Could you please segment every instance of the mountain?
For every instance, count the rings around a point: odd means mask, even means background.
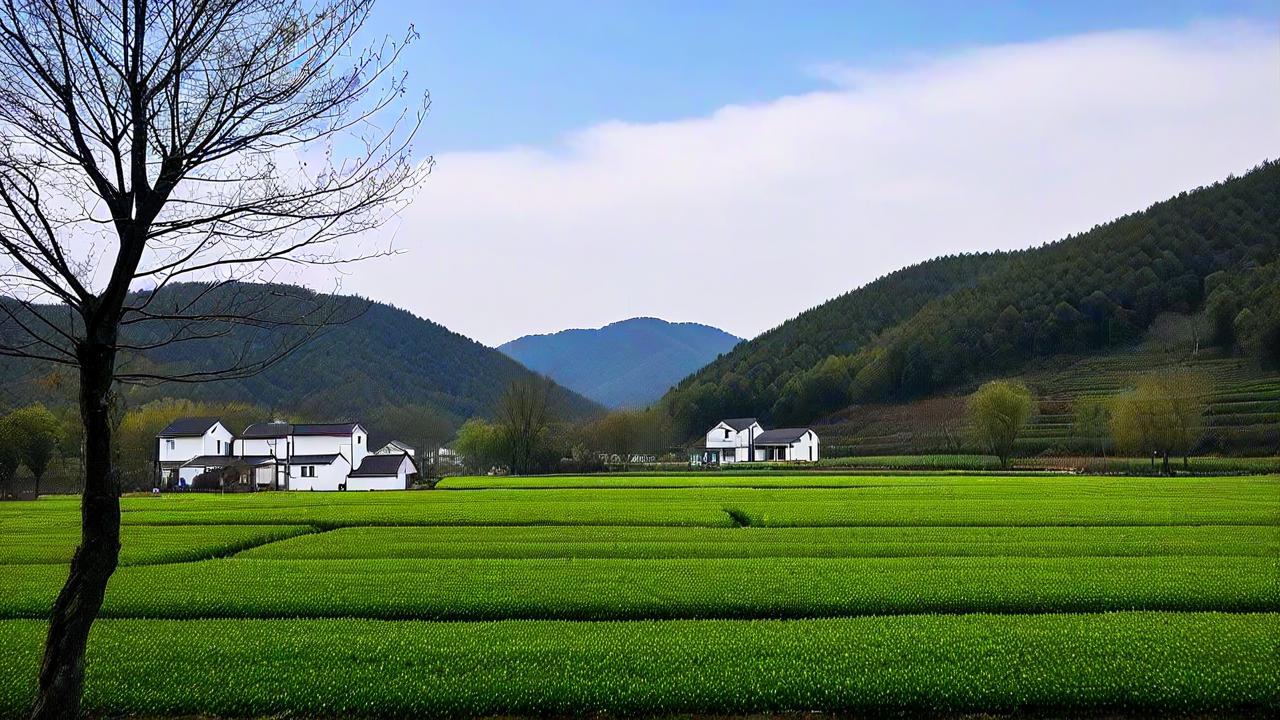
[[[571,329],[550,334],[525,336],[502,345],[497,349],[531,369],[549,376],[559,383],[607,407],[643,407],[656,400],[675,383],[737,345],[741,339],[713,327],[695,323],[672,323],[657,318],[641,317],[613,323],[599,329]]]
[[[455,427],[468,417],[487,414],[510,381],[533,377],[533,373],[502,353],[399,308],[353,296],[326,296],[288,285],[233,284],[210,291],[208,284],[189,283],[169,285],[152,298],[147,311],[159,314],[189,305],[225,306],[233,294],[237,303],[269,304],[275,317],[332,317],[347,321],[329,326],[265,371],[249,377],[205,383],[122,385],[127,406],[134,407],[166,396],[219,403],[242,402],[301,419],[314,421],[356,419],[379,425],[377,418],[399,408],[399,415],[433,415],[442,423]],[[217,337],[179,342],[123,356],[121,372],[171,375],[227,367],[247,348],[258,356],[281,343],[288,329],[240,325]],[[38,382],[53,368],[30,361],[0,358],[0,406],[45,399],[48,383]],[[574,392],[556,386],[554,396],[568,418],[581,418],[601,411],[597,405]],[[170,323],[157,323],[149,331],[127,330],[125,342],[139,347],[167,337],[175,330]],[[131,305],[147,298],[143,295],[134,295]],[[59,371],[73,379],[73,372]]]
[[[1280,255],[1280,164],[1268,161],[1245,175],[1189,192],[1057,242],[1016,252],[945,257],[901,270],[812,309],[745,343],[680,383],[663,398],[662,405],[691,436],[721,417],[755,416],[777,424],[812,423],[852,406],[891,406],[961,391],[989,377],[1019,375],[1056,358],[1103,356],[1136,348],[1163,323],[1206,323],[1215,329],[1196,334],[1195,350],[1248,359],[1248,374],[1261,377],[1280,335],[1280,317],[1268,311],[1280,296],[1273,264]]]

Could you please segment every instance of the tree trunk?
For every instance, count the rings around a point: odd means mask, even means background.
[[[120,524],[119,481],[112,459],[109,396],[114,370],[115,352],[110,343],[86,343],[77,350],[80,364],[80,408],[85,431],[85,481],[82,498],[82,539],[73,557],[69,576],[53,606],[38,682],[38,692],[32,713],[33,720],[71,720],[79,715],[84,673],[84,654],[90,630],[101,606],[107,584],[118,563]]]
[[[1166,476],[1171,475],[1169,461],[1169,455],[1167,451],[1162,454],[1162,473]]]

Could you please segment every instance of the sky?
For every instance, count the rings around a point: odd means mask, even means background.
[[[403,56],[411,85],[431,91],[432,113],[415,141],[415,153],[436,159],[432,175],[375,241],[395,245],[398,256],[362,262],[342,275],[342,289],[398,305],[492,346],[526,334],[600,325],[638,315],[703,322],[747,338],[893,270],[943,254],[1029,247],[1052,241],[1280,156],[1280,22],[1273,2],[885,2],[382,2],[367,31],[399,35],[410,22],[420,35]]]

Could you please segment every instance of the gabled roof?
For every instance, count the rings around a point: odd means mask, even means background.
[[[400,441],[394,440],[387,442],[376,454],[394,454],[409,453],[415,450],[413,447]]]
[[[220,422],[218,418],[210,417],[185,417],[175,419],[159,433],[157,437],[189,437],[202,436],[211,428]]]
[[[254,423],[245,428],[240,437],[243,439],[258,439],[281,438],[287,436],[292,430],[292,424],[281,422],[268,422],[266,423]]]
[[[289,458],[290,465],[328,465],[333,463],[337,458],[342,457],[338,454],[319,454],[315,455],[294,455]]]
[[[298,436],[350,436],[360,424],[352,421],[343,423],[325,423],[297,424],[293,425],[293,435]]]
[[[807,428],[783,428],[764,431],[755,440],[756,446],[767,445],[787,445],[802,439],[804,435],[811,431]]]
[[[352,471],[349,477],[390,476],[396,475],[403,461],[407,459],[413,464],[412,458],[406,454],[392,455],[382,455],[375,454],[365,456],[361,463],[360,467]]]
[[[184,467],[225,467],[260,466],[274,462],[275,458],[271,456],[237,456],[207,455],[196,457],[184,463]]]
[[[283,422],[254,423],[246,428],[240,437],[248,439],[280,438],[288,435],[301,436],[350,436],[360,424],[355,422],[333,423],[292,424]]]
[[[731,428],[736,431],[743,431],[759,421],[755,418],[734,418],[720,421],[717,425],[721,423],[728,425]]]

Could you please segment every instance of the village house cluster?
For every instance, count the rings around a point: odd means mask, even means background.
[[[706,433],[705,441],[694,449],[690,457],[692,464],[721,465],[744,462],[791,461],[817,461],[819,457],[819,437],[809,428],[784,428],[765,430],[755,418],[735,418],[720,421]]]
[[[162,490],[196,487],[198,478],[216,487],[234,484],[255,489],[332,491],[345,490],[404,490],[417,479],[418,471],[412,447],[393,441],[373,453],[367,448],[368,432],[358,422],[298,424],[277,421],[251,424],[236,436],[217,418],[193,417],[176,419],[156,436],[156,462],[157,484]]]

